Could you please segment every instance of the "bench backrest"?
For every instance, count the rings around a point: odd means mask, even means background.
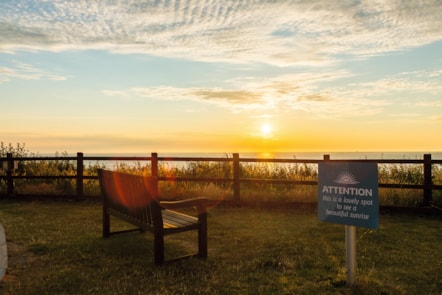
[[[157,177],[151,177],[141,176],[107,170],[99,169],[98,172],[100,182],[100,186],[103,197],[104,207],[110,209],[114,210],[121,214],[127,215],[151,226],[162,226],[161,206],[159,205]]]

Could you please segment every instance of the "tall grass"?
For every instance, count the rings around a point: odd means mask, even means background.
[[[253,183],[241,184],[241,199],[247,201],[277,201],[316,202],[317,196],[317,186]],[[317,181],[318,174],[317,165],[304,163],[241,163],[240,178],[282,180]],[[233,178],[233,168],[231,162],[192,161],[182,165],[174,165],[170,162],[159,162],[159,175],[170,177],[212,177]],[[170,182],[161,184],[161,192],[165,198],[186,197],[204,195],[219,200],[233,198],[231,183],[222,183]],[[16,175],[33,176],[51,175],[59,176],[76,174],[76,162],[67,160],[46,161],[43,157],[41,160],[21,161],[16,171]],[[416,164],[378,164],[379,183],[412,184],[423,184],[423,166]],[[15,191],[20,194],[31,194],[37,192],[41,194],[56,195],[75,194],[76,184],[75,180],[64,179],[56,180],[16,180]],[[413,206],[419,206],[422,202],[422,190],[380,188],[379,193],[380,205]],[[113,168],[124,172],[145,175],[149,175],[151,170],[150,163],[116,161]],[[16,156],[28,157],[29,153],[22,145],[13,146],[0,143],[0,156],[4,156],[9,152]],[[84,180],[84,193],[89,196],[99,196],[99,189],[97,180]],[[97,174],[97,169],[107,167],[103,162],[88,163],[83,172],[87,176]],[[433,165],[432,171],[434,184],[442,185],[442,165]],[[433,191],[433,204],[442,208],[442,191]],[[6,191],[6,181],[0,181],[0,191]],[[56,153],[56,156],[68,156],[64,153]],[[5,171],[0,170],[4,175]]]

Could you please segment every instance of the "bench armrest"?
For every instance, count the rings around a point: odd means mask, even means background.
[[[183,208],[196,207],[198,211],[198,213],[203,213],[207,211],[208,200],[209,199],[200,197],[198,198],[194,198],[176,201],[161,201],[160,204],[162,208],[167,209],[176,209]]]

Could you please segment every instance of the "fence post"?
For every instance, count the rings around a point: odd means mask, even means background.
[[[79,152],[77,152],[77,163],[76,180],[76,184],[77,198],[83,197],[84,196],[83,177],[84,168],[83,157],[83,153]]]
[[[240,180],[239,182],[240,176],[240,167],[239,154],[237,153],[233,153],[233,185],[234,201],[240,201]]]
[[[14,161],[12,153],[7,153],[7,172],[6,170],[7,176],[7,196],[10,197],[14,194],[14,188],[13,175],[14,165]]]
[[[323,154],[323,160],[325,161],[329,161],[330,159],[330,155],[329,154],[325,154],[324,156]]]
[[[151,176],[156,177],[158,177],[158,154],[156,153],[151,153]]]
[[[424,187],[423,206],[430,206],[432,201],[432,184],[433,186],[432,177],[432,167],[431,154],[424,154]]]

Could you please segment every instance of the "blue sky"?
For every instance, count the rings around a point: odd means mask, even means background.
[[[442,1],[320,1],[121,1],[97,0],[93,1],[0,1],[0,92],[2,103],[0,119],[0,141],[7,143],[24,143],[32,152],[47,153],[59,151],[94,153],[117,152],[234,152],[257,151],[267,152],[316,151],[442,151],[442,55]]]

